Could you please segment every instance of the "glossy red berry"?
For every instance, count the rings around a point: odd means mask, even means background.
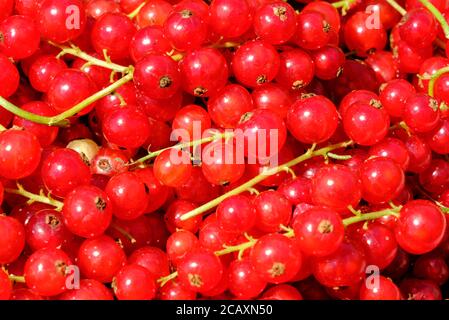
[[[386,202],[396,197],[400,193],[404,186],[404,173],[400,166],[394,161],[388,158],[381,157],[377,157],[366,160],[362,166],[361,171],[362,197],[370,203],[379,203]]]
[[[379,276],[378,280],[374,283],[369,282],[367,283],[363,283],[360,289],[360,300],[401,300],[402,297],[401,292],[397,286],[393,282],[391,279],[383,277],[384,276]]]
[[[111,201],[113,213],[118,218],[126,220],[133,220],[145,213],[145,210],[149,199],[146,187],[142,179],[136,174],[132,172],[125,172],[116,175],[109,180],[106,186],[105,191]]]
[[[182,51],[187,51],[200,48],[207,38],[208,30],[207,22],[195,12],[187,9],[183,9],[185,10],[172,12],[168,17],[164,24],[164,33],[175,49]]]
[[[163,184],[169,187],[178,187],[187,181],[191,174],[192,170],[192,166],[190,158],[190,154],[184,151],[175,149],[170,149],[172,150],[167,150],[158,155],[155,161],[153,168],[155,177]]]
[[[27,222],[25,230],[26,232],[26,243],[34,250],[38,250],[44,248],[59,248],[64,245],[73,238],[73,237],[65,225],[62,216],[58,211],[50,209],[42,210],[35,213]]]
[[[17,69],[15,65],[4,55],[0,53],[0,66],[1,70],[3,70],[0,76],[0,81],[2,82],[2,86],[0,88],[0,96],[7,98],[11,96],[18,89],[20,77]]]
[[[419,8],[408,11],[406,15],[403,18],[399,27],[399,32],[401,39],[405,41],[410,45],[414,47],[423,47],[430,46],[436,38],[438,29],[436,20],[432,14],[426,9],[422,8]]]
[[[382,140],[387,135],[390,123],[389,117],[386,111],[378,106],[369,104],[364,102],[358,102],[351,105],[346,111],[343,116],[343,124],[345,133],[356,143],[362,145],[372,145]]]
[[[361,281],[364,276],[365,272],[366,263],[363,252],[362,252],[350,242],[345,241],[341,243],[339,248],[331,254],[325,257],[317,258],[313,261],[313,273],[316,279],[323,285],[330,287],[351,286]]]
[[[414,95],[411,95],[406,101],[405,108],[403,112],[403,118],[408,127],[415,132],[421,133],[430,131],[436,128],[440,119],[440,115],[438,107],[438,102],[426,94],[418,93]]]
[[[436,248],[441,241],[446,227],[446,220],[440,209],[434,204],[427,200],[414,200],[407,203],[400,211],[400,216],[395,228],[395,234],[399,245],[406,251],[413,254],[421,254],[426,253]]]
[[[345,56],[342,50],[338,47],[330,46],[329,45],[317,50],[312,52],[311,56],[313,60],[315,68],[314,72],[317,78],[324,80],[330,80],[336,78],[341,74],[345,60]]]
[[[171,51],[172,48],[168,40],[165,36],[161,27],[155,26],[148,26],[137,31],[133,37],[132,41],[130,45],[130,54],[132,59],[137,62],[149,54],[165,54]]]
[[[177,63],[172,59],[164,55],[150,54],[141,59],[135,66],[134,79],[137,89],[143,92],[147,96],[154,99],[167,99],[171,97],[176,93],[180,86],[180,75]]]
[[[245,171],[245,162],[241,153],[239,158],[238,147],[232,140],[228,141],[218,140],[207,145],[202,152],[202,163],[201,168],[205,177],[211,184],[218,185],[224,185],[238,181],[243,175]]]
[[[71,232],[81,237],[90,238],[98,236],[104,233],[110,224],[112,217],[112,206],[106,193],[97,187],[91,186],[79,186],[67,195],[64,201],[63,213],[64,223]]]
[[[249,30],[252,25],[253,19],[251,8],[247,0],[213,0],[210,5],[209,10],[209,20],[210,28],[217,34],[226,38],[236,38],[242,35]]]
[[[224,271],[221,261],[214,253],[203,250],[194,250],[194,251],[187,253],[178,265],[178,277],[183,286],[195,292],[206,292],[214,288],[220,281]]]
[[[85,240],[80,247],[78,252],[77,263],[83,276],[87,278],[96,280],[103,283],[111,282],[114,276],[126,263],[126,256],[122,248],[110,237],[103,235],[99,237]]]
[[[11,180],[20,179],[29,176],[37,169],[41,157],[42,149],[36,136],[32,133],[28,131],[17,130],[11,129],[0,133],[0,176]]]
[[[218,223],[222,229],[230,232],[241,233],[248,231],[253,227],[256,221],[257,217],[255,208],[253,206],[249,197],[242,195],[236,195],[228,198],[221,202],[217,208],[216,214]]]
[[[19,256],[24,248],[25,244],[25,230],[23,225],[15,218],[3,215],[0,215],[0,229],[2,236],[0,240],[0,264],[7,264],[15,261]]]
[[[134,107],[130,106],[126,107],[120,108],[106,116],[102,123],[102,130],[105,137],[109,142],[124,148],[137,148],[143,145],[150,135],[150,127],[148,117],[143,113],[139,111]]]
[[[410,83],[403,79],[396,79],[388,82],[383,86],[381,87],[380,96],[379,94],[380,101],[383,107],[388,113],[391,116],[397,117],[401,117],[404,111],[407,99],[416,92],[415,88]]]
[[[335,105],[330,100],[323,96],[312,96],[295,102],[290,108],[287,114],[287,126],[292,135],[300,142],[310,144],[323,142],[329,139],[334,133],[338,124],[338,115]]]
[[[65,148],[63,149],[58,149],[54,151],[46,157],[42,165],[41,171],[42,179],[46,187],[51,193],[53,195],[59,197],[64,197],[75,188],[82,185],[89,185],[91,176],[89,168],[78,153],[76,151]]]
[[[276,77],[276,82],[285,87],[293,90],[297,90],[306,86],[310,84],[314,76],[315,70],[314,63],[312,59],[309,54],[302,50],[298,49],[293,49],[280,53],[280,67],[278,73]]]
[[[114,278],[112,284],[115,295],[119,300],[151,300],[155,298],[157,290],[156,281],[149,271],[140,265],[130,264],[121,269]]]
[[[297,45],[304,49],[311,50],[316,50],[321,48],[328,44],[331,38],[331,28],[330,24],[326,21],[325,17],[319,12],[315,11],[306,11],[300,13],[297,17],[297,23],[298,25],[294,39]]]
[[[75,39],[83,33],[86,25],[86,17],[84,3],[80,0],[43,0],[38,8],[37,19],[41,36],[46,39],[59,43],[63,43]]]
[[[257,36],[262,40],[274,45],[285,43],[293,36],[296,30],[297,24],[296,14],[293,8],[289,4],[281,2],[273,2],[260,6],[254,15],[254,30]]]
[[[96,86],[89,76],[81,71],[74,69],[66,69],[59,72],[51,81],[47,92],[49,104],[56,110],[60,112],[66,111],[90,96],[96,92]],[[87,114],[91,110],[93,106],[84,109],[78,114],[81,115]]]
[[[229,267],[228,273],[229,283],[229,289],[234,296],[241,299],[248,299],[257,297],[266,287],[266,282],[261,279],[256,272],[254,266],[248,258],[245,259],[233,261]]]
[[[280,67],[280,58],[274,47],[265,41],[257,40],[247,42],[238,48],[232,59],[232,68],[237,81],[246,86],[253,88],[273,80],[276,76]]]
[[[225,128],[235,128],[238,124],[242,116],[253,109],[253,100],[247,89],[237,84],[229,84],[212,96],[208,101],[208,105],[207,105],[209,114],[212,120],[218,127]]]
[[[27,260],[24,269],[24,275],[27,286],[39,295],[46,296],[54,296],[62,293],[67,290],[66,280],[69,273],[69,268],[72,264],[66,253],[59,249],[53,248],[43,248],[33,253]]]
[[[15,60],[19,60],[30,56],[37,51],[40,41],[40,35],[38,27],[32,19],[24,16],[14,15],[4,20],[0,25],[0,43],[0,52],[9,57]]]
[[[297,240],[301,251],[308,256],[322,257],[330,254],[336,251],[340,246],[344,237],[344,228],[342,220],[338,213],[330,209],[322,207],[317,207],[306,211],[294,220],[293,225],[295,232],[295,237]]]
[[[228,66],[226,60],[219,50],[212,48],[199,48],[201,49],[194,50],[186,54],[180,64],[180,69],[182,80],[182,87],[184,91],[192,95],[203,97],[211,97],[226,85],[228,74]]]
[[[386,31],[382,25],[374,27],[375,21],[370,17],[371,13],[362,11],[359,11],[350,17],[346,22],[343,29],[345,42],[350,50],[355,50],[358,55],[363,55],[372,50],[382,50],[386,44],[387,40]]]
[[[292,279],[300,269],[302,261],[302,255],[296,242],[280,234],[269,234],[259,238],[259,239],[251,251],[250,256],[250,261],[254,266],[257,273],[261,279],[267,282],[276,284],[286,282]]]
[[[58,128],[36,123],[17,116],[13,119],[13,125],[14,125],[32,133],[38,138],[39,142],[42,147],[46,147],[52,144],[56,140],[58,132]],[[53,116],[56,114],[55,110],[51,108],[48,104],[44,102],[37,101],[35,102],[30,102],[23,105],[21,109],[38,115],[47,116]]]
[[[103,54],[103,50],[106,50],[107,55],[113,60],[127,58],[129,55],[129,49],[131,41],[136,31],[136,29],[132,21],[125,15],[121,13],[106,13],[96,20],[91,32],[91,38],[92,44],[98,54]]]

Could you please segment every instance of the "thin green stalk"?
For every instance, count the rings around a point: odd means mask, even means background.
[[[233,136],[233,132],[226,132],[222,134],[212,135],[212,136],[197,140],[195,140],[185,143],[178,144],[174,146],[169,147],[152,152],[151,152],[147,155],[129,164],[130,165],[134,165],[142,163],[156,157],[163,152],[167,150],[174,149],[183,149],[193,147],[216,140],[221,139],[225,139]]]
[[[49,196],[46,196],[43,192],[43,191],[38,195],[25,190],[21,184],[17,184],[17,189],[5,188],[4,190],[5,192],[20,195],[24,197],[29,199],[27,204],[35,203],[33,202],[38,202],[50,205],[55,207],[55,210],[59,211],[62,210],[63,206],[63,202],[54,199]]]
[[[397,215],[402,207],[403,206],[396,206],[398,207],[391,208],[359,215],[355,215],[355,216],[344,219],[343,218],[343,223],[345,227],[352,224],[360,222],[365,221],[373,220],[387,215]]]
[[[146,1],[143,1],[136,9],[127,15],[129,17],[127,18],[133,19],[137,16],[142,8],[146,5]]]
[[[68,110],[65,111],[55,116],[49,117],[37,115],[21,109],[0,96],[0,105],[7,110],[16,115],[27,120],[37,123],[52,126],[66,127],[71,124],[68,118],[75,115],[93,103],[113,92],[124,84],[132,80],[133,78],[133,69],[131,68],[127,74],[116,82],[92,95]]]
[[[112,70],[116,72],[122,73],[126,73],[129,71],[130,67],[120,65],[112,62],[99,59],[92,56],[84,52],[79,48],[75,46],[71,47],[62,46],[54,43],[50,42],[50,44],[62,50],[58,55],[58,58],[68,54],[78,57],[86,61],[91,65],[93,65],[101,67]]]
[[[428,83],[428,92],[429,96],[434,97],[434,88],[436,80],[442,75],[449,72],[449,66],[445,67],[444,67],[438,70],[433,74],[431,76]]]
[[[402,16],[406,14],[408,12],[405,9],[394,0],[386,0],[386,2],[402,15]]]
[[[449,39],[449,26],[446,20],[442,14],[430,1],[426,0],[419,0],[421,4],[429,10],[435,18],[440,24],[443,30],[446,39]]]
[[[226,193],[203,205],[181,216],[180,219],[183,221],[192,218],[210,210],[215,207],[223,201],[229,197],[239,194],[246,191],[250,188],[271,176],[276,174],[300,163],[313,157],[321,156],[325,156],[329,152],[336,149],[343,148],[347,147],[353,143],[352,141],[347,141],[340,143],[336,144],[314,151],[314,147],[310,148],[307,152],[300,156],[286,163],[274,168],[270,169],[246,182],[238,187]]]

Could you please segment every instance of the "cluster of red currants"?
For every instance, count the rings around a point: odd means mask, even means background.
[[[266,299],[362,299],[366,300],[441,299],[446,296],[442,287],[449,280],[449,57],[449,6],[445,0],[348,0],[337,1],[221,0],[15,0],[0,0],[0,206],[0,299]]]

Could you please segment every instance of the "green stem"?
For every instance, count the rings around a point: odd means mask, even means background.
[[[7,130],[7,128],[0,124],[0,132],[3,131]]]
[[[24,283],[26,282],[24,276],[15,276],[17,275],[10,274],[9,277],[10,280],[18,283]]]
[[[440,24],[443,30],[446,39],[449,39],[449,26],[446,20],[439,10],[429,1],[427,0],[419,0],[421,4],[429,10],[435,18]]]
[[[107,87],[97,92],[93,95],[87,98],[73,107],[55,116],[51,117],[42,116],[31,113],[27,111],[23,110],[0,96],[0,105],[7,110],[16,115],[27,120],[37,123],[52,126],[56,126],[65,127],[70,125],[70,121],[66,119],[75,115],[93,103],[106,96],[111,93],[124,84],[132,80],[133,78],[133,69],[131,68],[126,75],[114,83]]]
[[[406,14],[408,12],[405,9],[394,0],[386,0],[386,2],[402,15],[402,16]]]
[[[144,6],[146,5],[146,1],[143,2],[133,11],[127,15],[129,17],[127,18],[133,19],[135,18],[143,7]]]
[[[230,197],[244,192],[250,188],[271,176],[276,174],[300,163],[313,157],[321,156],[325,156],[329,152],[336,149],[343,148],[347,147],[353,143],[352,141],[347,141],[340,143],[336,144],[314,151],[314,147],[310,148],[307,152],[300,156],[286,163],[274,168],[270,169],[246,182],[238,187],[226,193],[203,205],[181,216],[180,219],[184,221],[199,215],[210,210],[215,207],[219,204],[224,200]]]
[[[221,139],[225,139],[233,136],[233,132],[226,132],[222,134],[213,135],[209,137],[201,139],[175,145],[176,146],[169,147],[152,152],[145,156],[129,164],[130,166],[133,165],[139,164],[156,157],[163,152],[167,150],[174,149],[181,149],[193,147],[216,140]]]
[[[220,256],[235,252],[243,252],[248,249],[252,247],[257,241],[257,239],[250,239],[249,241],[242,243],[238,245],[233,246],[229,246],[221,250],[215,252],[216,256]]]
[[[25,190],[22,185],[18,184],[17,185],[17,189],[13,189],[7,188],[4,189],[5,192],[20,195],[24,197],[29,199],[27,204],[35,203],[33,202],[38,202],[50,205],[55,207],[55,210],[60,211],[63,207],[63,202],[54,199],[48,196],[44,195],[43,191],[38,195]]]
[[[342,14],[343,16],[346,15],[347,11],[352,7],[350,6],[356,2],[356,0],[341,0],[343,1],[339,1],[332,3],[332,6],[337,9],[341,8],[342,10]]]
[[[394,208],[390,208],[382,210],[364,214],[358,215],[344,219],[343,223],[345,227],[352,224],[360,222],[365,221],[373,220],[387,215],[397,215],[402,207],[403,206],[398,206]]]
[[[160,285],[162,287],[171,280],[175,279],[178,275],[178,272],[176,271],[167,276],[159,278],[157,281]]]
[[[445,67],[444,67],[438,70],[433,74],[431,76],[428,83],[428,95],[432,97],[434,97],[434,89],[435,83],[438,78],[445,73],[449,72],[449,66]]]
[[[62,46],[54,43],[50,42],[50,44],[63,50],[58,54],[58,58],[68,54],[78,57],[86,61],[91,65],[102,67],[108,69],[121,73],[127,73],[131,67],[128,67],[113,63],[109,61],[105,61],[94,57],[84,52],[79,48],[75,46],[71,47]]]

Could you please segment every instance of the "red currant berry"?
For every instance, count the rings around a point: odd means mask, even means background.
[[[377,157],[366,160],[363,164],[361,168],[362,198],[373,204],[386,202],[396,197],[403,189],[405,180],[404,173],[400,166],[394,161],[388,158],[381,157]]]
[[[29,176],[37,169],[41,158],[42,149],[36,136],[30,132],[26,131],[11,129],[0,133],[0,176],[11,180],[20,179]]]
[[[200,48],[202,44],[206,41],[208,34],[208,27],[206,22],[203,18],[192,11],[186,9],[181,11],[171,13],[168,17],[164,24],[164,34],[171,43],[174,48],[181,51],[188,51]]]
[[[251,27],[253,22],[252,11],[248,1],[244,0],[213,0],[209,7],[209,20],[210,28],[217,34],[226,38],[238,38],[247,32]]]
[[[313,273],[316,279],[323,285],[330,287],[351,286],[361,281],[365,274],[366,260],[365,262],[364,254],[355,246],[351,242],[343,241],[338,249],[331,254],[320,258],[316,258],[313,262]]]
[[[90,182],[91,176],[89,167],[84,163],[80,155],[74,150],[63,148],[65,149],[57,149],[47,156],[43,162],[41,172],[42,179],[47,189],[55,196],[60,197],[64,197],[75,188],[82,185],[88,185]]]
[[[219,50],[212,48],[202,48],[190,52],[184,57],[180,64],[180,70],[182,78],[182,86],[184,91],[192,95],[203,97],[210,97],[214,95],[227,84],[228,72],[228,68],[226,60]]]
[[[104,233],[110,224],[112,217],[112,207],[109,199],[106,193],[97,187],[91,186],[80,186],[75,189],[66,196],[63,209],[64,223],[71,232],[81,237],[90,238],[98,236]]]
[[[144,214],[149,200],[147,189],[142,179],[138,175],[133,172],[125,172],[113,176],[108,182],[106,186],[105,191],[111,201],[113,214],[120,219],[129,220],[135,219]]]
[[[290,132],[299,142],[310,144],[323,142],[327,140],[333,135],[337,128],[338,122],[338,114],[335,105],[330,100],[323,96],[312,96],[295,102],[290,108],[287,114],[287,125]]]
[[[436,248],[443,238],[446,226],[446,220],[444,215],[438,207],[431,202],[426,200],[413,200],[404,205],[400,212],[400,216],[395,228],[395,235],[399,245],[406,251],[412,254],[424,254]]]
[[[75,39],[83,33],[86,23],[86,16],[83,1],[79,0],[43,0],[38,6],[37,21],[38,19],[40,33],[43,38],[59,43],[63,43]]]
[[[229,267],[228,272],[229,289],[234,296],[240,299],[249,299],[257,297],[266,287],[266,282],[261,279],[258,275],[253,265],[247,257],[246,259],[233,261]]]
[[[191,174],[192,170],[192,166],[190,156],[190,154],[185,151],[174,149],[164,151],[158,155],[154,163],[153,169],[155,177],[162,183],[167,186],[172,187],[178,187],[185,183],[189,178]]]
[[[226,199],[218,205],[216,213],[218,223],[222,229],[230,232],[241,233],[248,231],[254,226],[257,217],[255,208],[253,206],[249,197],[242,195],[236,195],[230,197]]]
[[[250,255],[250,260],[260,278],[264,281],[271,283],[277,284],[289,281],[295,276],[301,267],[302,260],[302,256],[296,241],[279,234],[269,234],[260,238],[252,249]]]
[[[155,298],[157,290],[156,282],[152,274],[145,268],[139,265],[134,264],[130,264],[121,269],[114,278],[112,284],[115,295],[119,300],[151,300]]]
[[[84,277],[106,283],[110,282],[114,276],[126,263],[126,256],[122,248],[110,237],[103,235],[102,236],[84,241],[79,249],[77,260],[78,265]]]
[[[43,248],[33,253],[27,260],[24,269],[24,275],[27,286],[39,295],[46,296],[54,296],[62,293],[67,290],[66,282],[69,270],[68,269],[72,264],[66,253],[59,249],[53,248]]]
[[[91,41],[96,53],[103,54],[105,49],[109,57],[114,60],[126,58],[129,56],[129,49],[131,41],[136,32],[136,28],[131,20],[125,15],[121,13],[106,13],[96,20],[91,32]]]
[[[238,124],[242,116],[254,108],[253,101],[249,92],[242,86],[235,84],[229,84],[222,89],[208,100],[208,111],[211,118],[218,127],[225,128],[235,128]]]
[[[285,43],[294,35],[297,27],[296,14],[293,8],[289,4],[282,2],[274,2],[265,4],[259,7],[255,13],[253,26],[256,34],[260,39],[274,45]]]
[[[3,215],[0,215],[0,231],[2,235],[0,239],[0,264],[7,264],[15,261],[20,255],[25,245],[25,230],[23,225],[15,218]]]
[[[219,258],[214,253],[203,250],[194,250],[194,251],[187,253],[178,265],[178,276],[180,283],[190,290],[196,292],[206,292],[214,288],[220,281],[223,275],[223,266]]]
[[[126,107],[120,108],[112,112],[104,118],[102,125],[102,130],[105,137],[109,142],[124,148],[137,148],[143,145],[150,135],[150,127],[148,119],[146,115],[130,105]]]
[[[276,82],[285,87],[290,89],[297,90],[306,86],[310,84],[314,76],[315,70],[314,63],[312,59],[309,54],[302,50],[298,49],[293,49],[284,52],[280,54],[280,66],[279,71],[276,77]]]
[[[382,108],[363,102],[358,102],[351,105],[346,111],[343,116],[343,124],[345,133],[356,143],[361,145],[368,146],[372,145],[382,140],[387,135],[390,123],[389,117],[386,111]]]
[[[234,75],[238,82],[248,87],[254,88],[265,83],[273,80],[276,76],[280,67],[280,58],[274,47],[268,43],[260,40],[255,40],[247,42],[238,48],[233,57],[232,62],[232,67]]]
[[[373,284],[363,283],[360,289],[360,300],[401,300],[402,296],[399,288],[395,285],[391,279],[383,277],[384,276],[379,276],[377,283]]]
[[[15,15],[16,16],[11,16],[4,20],[0,25],[0,52],[13,59],[18,60],[29,57],[38,50],[40,39],[40,34],[37,26],[31,18],[23,16]]]
[[[337,250],[343,241],[344,235],[344,228],[342,220],[338,213],[330,209],[322,207],[318,207],[307,210],[302,214],[297,216],[293,223],[293,227],[295,231],[295,237],[297,240],[302,253],[310,256],[321,257],[331,254]]]

